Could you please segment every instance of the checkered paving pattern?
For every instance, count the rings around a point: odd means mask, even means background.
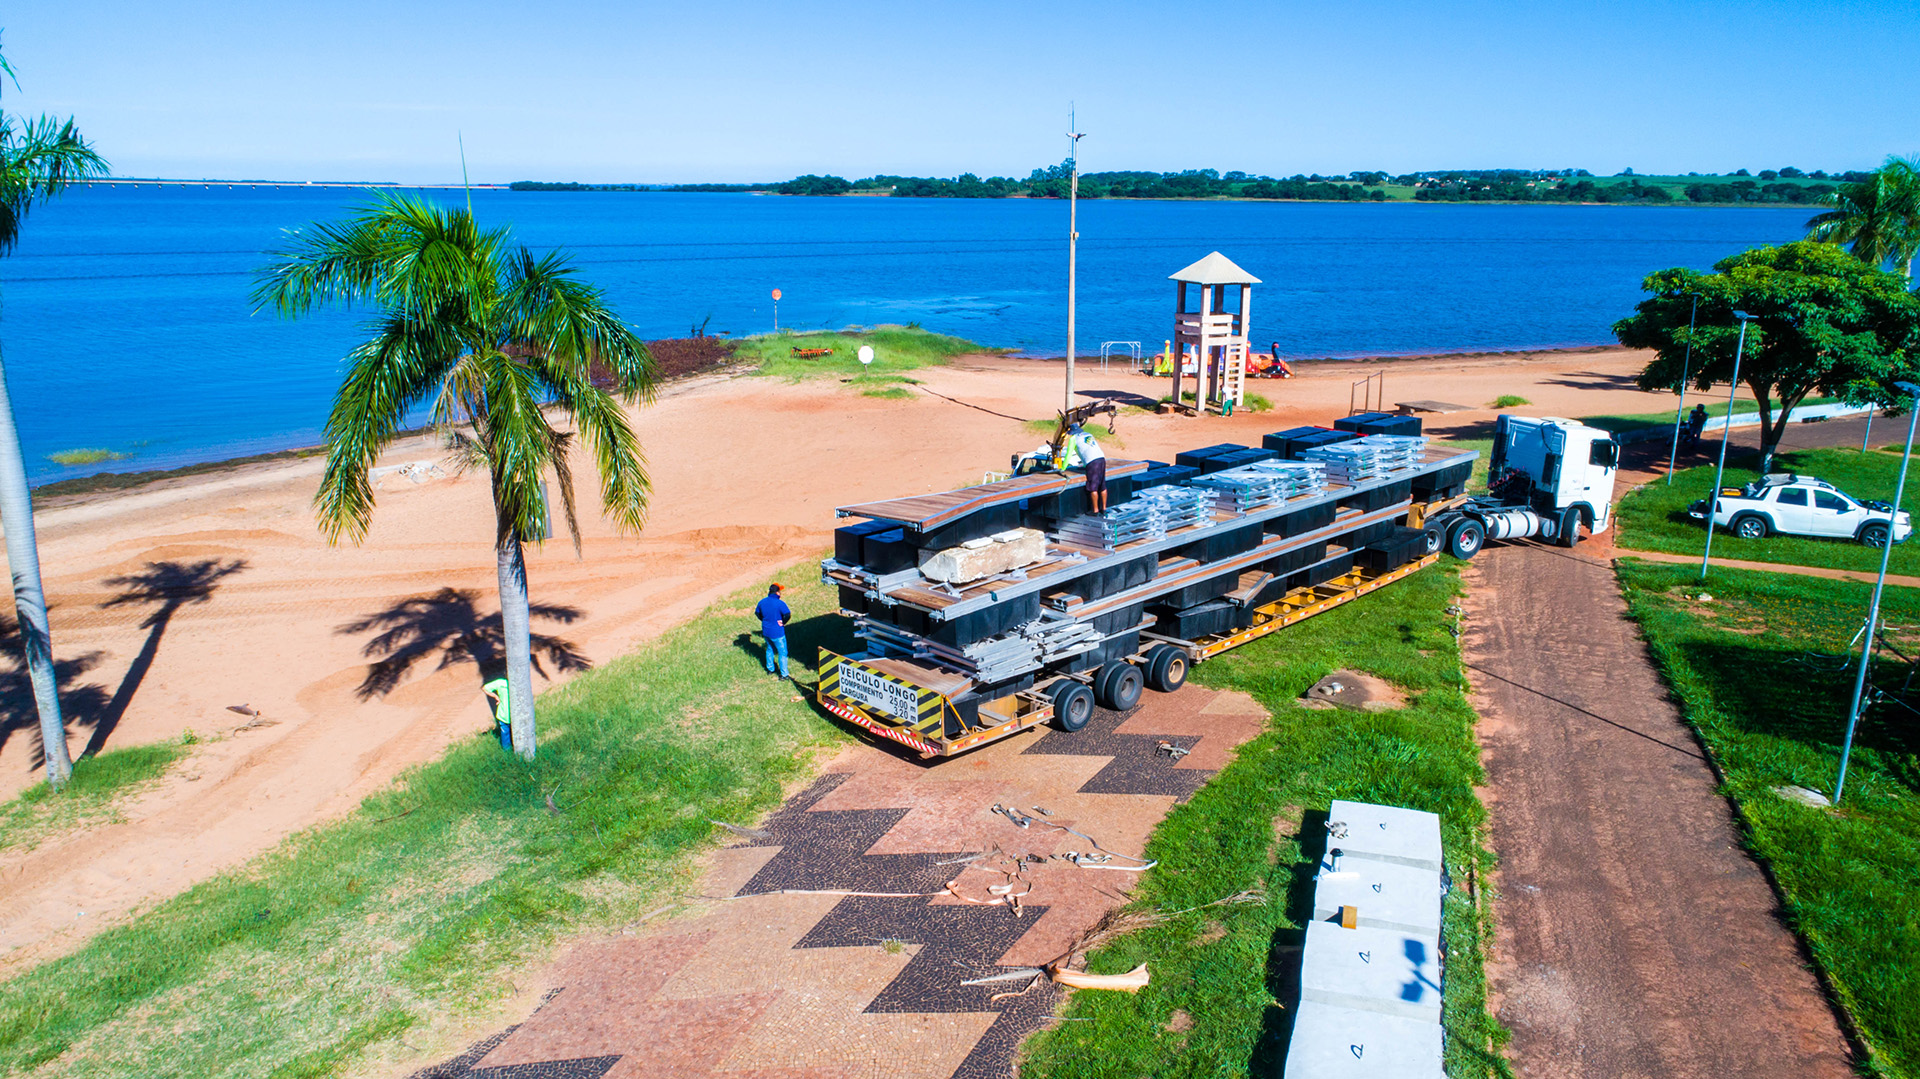
[[[769,835],[718,852],[706,879],[704,912],[642,936],[584,941],[560,962],[548,1001],[527,1019],[413,1079],[694,1079],[863,1079],[869,1077],[996,1079],[1012,1075],[1019,1042],[1042,1026],[1059,998],[1045,979],[965,986],[960,983],[1054,960],[1127,895],[1138,874],[1079,866],[1050,856],[1090,850],[1087,840],[1052,825],[1071,827],[1121,855],[1139,853],[1153,827],[1265,725],[1265,712],[1245,695],[1188,688],[1174,695],[1150,694],[1126,715],[1099,710],[1084,730],[1022,735],[943,762],[921,763],[889,743],[860,745],[842,753],[762,826]],[[1031,889],[1015,907],[995,899],[988,887],[1005,877],[968,865],[967,856],[995,851],[1024,860]],[[1027,828],[992,810],[997,804],[1033,819]],[[1163,741],[1190,751],[1176,758],[1159,748]],[[874,896],[795,894],[806,892],[868,892]]]

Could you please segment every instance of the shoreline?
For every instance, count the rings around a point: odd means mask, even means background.
[[[325,445],[310,445],[232,457],[218,457],[168,468],[120,472],[104,471],[51,481],[31,487],[37,509],[53,508],[178,486],[184,481],[216,478],[249,471],[260,471],[324,455]],[[1578,355],[1595,355],[1626,350],[1619,344],[1449,352],[1406,353],[1347,357],[1287,358],[1296,368],[1360,364],[1373,364],[1400,367],[1416,363],[1494,361],[1523,362]],[[745,377],[745,373],[729,366],[673,376],[660,382],[661,393],[689,388],[710,379]],[[983,347],[981,355],[1037,363],[1061,363],[1065,355],[1043,356],[988,351]],[[417,428],[398,433],[396,441],[423,436],[430,428]],[[1098,364],[1099,356],[1080,355],[1077,364]],[[1250,380],[1250,386],[1264,382],[1283,384],[1283,380]]]

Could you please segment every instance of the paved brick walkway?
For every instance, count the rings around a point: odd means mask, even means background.
[[[967,987],[960,982],[1053,959],[1125,897],[1138,875],[1047,860],[1024,871],[1033,888],[1018,909],[913,893],[940,892],[949,880],[963,896],[985,900],[1006,877],[955,863],[969,853],[994,850],[1038,857],[1090,849],[1084,839],[1040,822],[1069,825],[1119,854],[1138,854],[1152,828],[1265,725],[1266,714],[1250,697],[1190,687],[1174,695],[1147,694],[1140,709],[1124,715],[1100,711],[1082,732],[1027,734],[933,766],[906,758],[887,744],[849,748],[762,826],[770,835],[719,852],[703,886],[708,896],[747,896],[786,889],[915,894],[910,898],[779,894],[707,903],[701,913],[644,936],[583,941],[557,966],[556,988],[535,1015],[414,1079],[619,1079],[660,1076],[753,1079],[1008,1076],[1019,1041],[1041,1027],[1058,998],[1044,980],[1022,995],[992,999],[1024,988],[1024,981]],[[1025,830],[990,809],[1000,803],[1037,820]],[[1156,749],[1162,739],[1192,750],[1178,761]]]
[[[1850,570],[1734,559],[1714,558],[1711,565],[1715,567],[1726,567],[1870,583],[1877,579],[1877,572]],[[1654,552],[1615,547],[1612,552],[1618,557],[1632,557],[1660,563],[1700,565],[1700,555],[1683,555],[1666,552]],[[1886,578],[1888,584],[1907,587],[1920,587],[1920,577],[1890,574]]]

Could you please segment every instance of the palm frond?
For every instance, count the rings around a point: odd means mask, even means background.
[[[551,436],[550,460],[554,469],[564,511],[564,515],[577,559],[582,553],[582,542],[578,524],[574,485],[569,454],[573,437],[570,433],[554,431]]]
[[[349,367],[324,430],[329,456],[314,502],[323,532],[332,543],[344,535],[356,543],[365,537],[374,500],[369,472],[382,449],[392,441],[410,411],[439,384],[449,359],[435,332],[399,315],[384,319],[375,337],[354,349],[347,359]]]
[[[43,115],[16,128],[11,118],[0,118],[0,256],[10,251],[17,243],[20,225],[32,207],[53,197],[73,183],[107,174],[107,164],[82,137],[71,119],[60,121]]]
[[[558,252],[538,258],[521,247],[509,262],[509,275],[501,297],[510,337],[588,377],[595,362],[613,374],[618,392],[630,401],[646,404],[654,399],[657,372],[653,360],[643,342],[608,308],[601,289],[577,279],[569,261]]]
[[[620,403],[571,365],[542,357],[529,361],[549,387],[561,408],[571,416],[577,434],[584,436],[601,478],[603,511],[622,531],[639,532],[645,525],[651,488],[643,451]]]
[[[477,359],[485,365],[486,411],[476,422],[484,431],[483,441],[489,460],[497,521],[497,543],[526,542],[538,537],[547,508],[539,487],[550,458],[553,434],[541,406],[543,394],[540,380],[530,368],[497,351]]]

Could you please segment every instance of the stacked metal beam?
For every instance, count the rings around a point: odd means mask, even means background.
[[[1266,461],[1196,477],[1193,485],[1216,490],[1216,504],[1223,508],[1242,513],[1304,495],[1316,494],[1325,489],[1326,467],[1318,462],[1288,462]]]
[[[1081,546],[1111,550],[1139,540],[1160,539],[1169,531],[1209,520],[1212,501],[1210,491],[1161,485],[1136,494],[1128,501],[1112,505],[1104,515],[1084,515],[1060,523],[1055,531],[1058,539]]]
[[[1205,490],[1185,486],[1163,485],[1146,489],[1136,493],[1132,502],[1149,502],[1157,506],[1161,514],[1165,531],[1170,532],[1211,521],[1213,499]]]
[[[1324,491],[1326,487],[1326,467],[1322,461],[1269,460],[1253,464],[1252,468],[1279,474],[1284,477],[1283,497],[1287,499],[1316,495]]]
[[[1302,458],[1325,464],[1328,481],[1351,485],[1377,479],[1395,472],[1413,468],[1420,464],[1426,440],[1424,436],[1397,436],[1373,435],[1331,445],[1310,448],[1302,451]]]
[[[855,635],[867,642],[869,655],[914,660],[965,673],[982,686],[1008,681],[1042,664],[1058,661],[1097,647],[1103,636],[1093,624],[1073,619],[1034,620],[1008,633],[955,649],[885,622],[863,617],[855,620]]]

